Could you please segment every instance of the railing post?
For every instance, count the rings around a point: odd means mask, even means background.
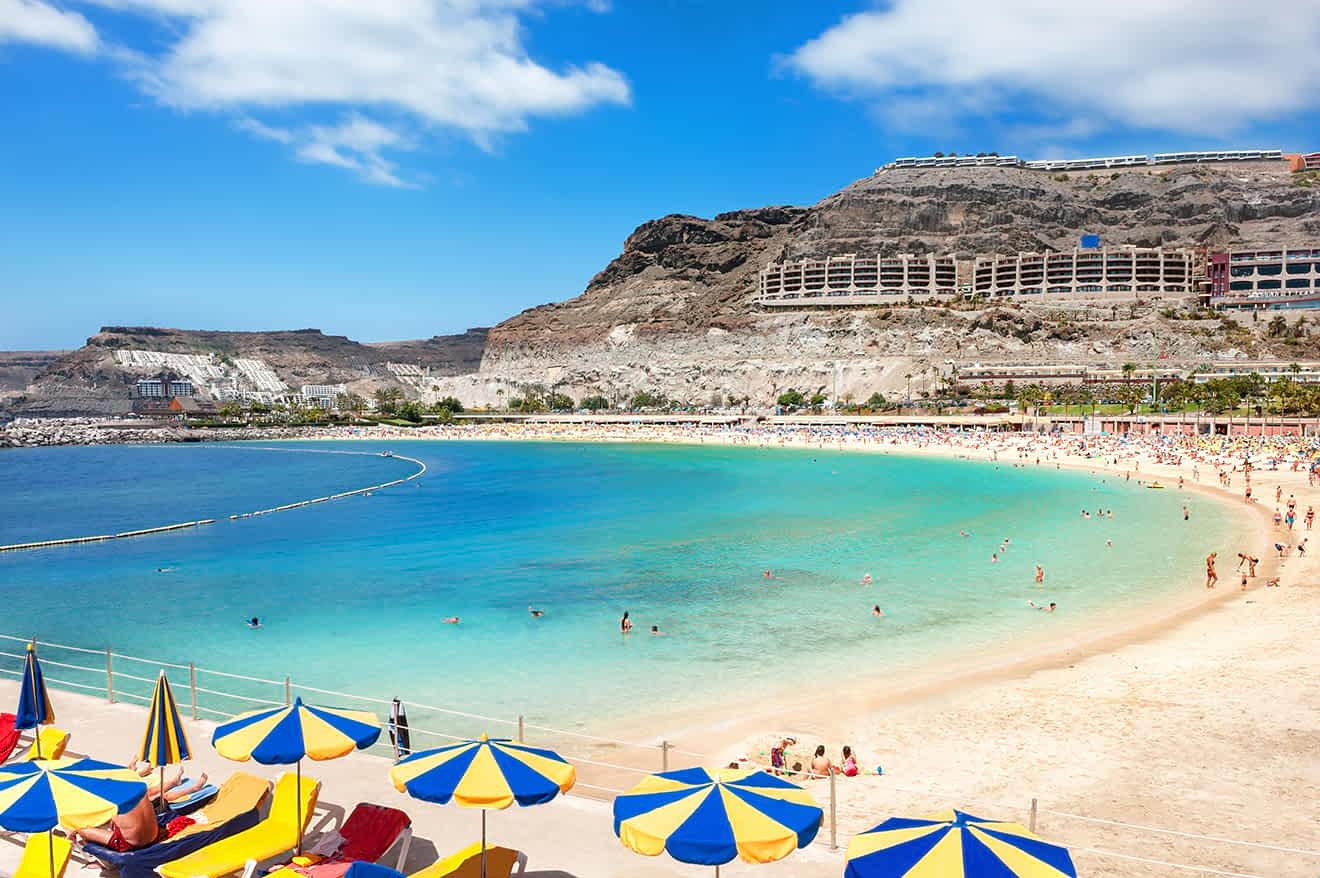
[[[286,706],[292,706],[291,681],[291,677],[286,676],[284,683],[285,691],[285,696]]]
[[[197,695],[196,672],[195,663],[189,663],[190,679],[191,697],[192,719],[197,721],[198,717]]]
[[[669,751],[672,746],[669,741],[665,740],[661,743],[662,759],[662,771],[668,771],[669,767]]]
[[[1038,799],[1033,797],[1031,801],[1030,814],[1029,828],[1032,833],[1036,832],[1037,823]]]
[[[113,675],[112,656],[111,649],[106,647],[106,681],[107,699],[109,703],[114,703]]]
[[[518,730],[518,740],[520,743],[525,742],[525,721],[523,715],[519,715],[517,724]]]
[[[832,851],[838,849],[837,840],[837,816],[836,775],[832,770],[829,775],[830,797],[830,846]]]

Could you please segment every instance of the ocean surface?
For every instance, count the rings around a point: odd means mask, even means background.
[[[1033,635],[1104,609],[1198,587],[1203,558],[1212,548],[1231,558],[1232,523],[1224,512],[1201,498],[1051,468],[857,453],[686,446],[454,442],[350,442],[265,445],[60,448],[0,451],[0,544],[131,529],[207,517],[223,519],[210,527],[122,541],[0,554],[0,634],[113,651],[118,697],[141,700],[164,660],[304,686],[444,707],[580,730],[596,729],[612,718],[754,697],[806,679],[838,682]],[[417,468],[380,450],[422,459],[430,469],[421,480],[367,495],[234,522],[226,516],[401,478]],[[43,658],[97,671],[47,666],[48,676],[104,692],[104,655],[44,649]],[[284,687],[201,674],[199,686],[282,702]],[[254,705],[203,693],[202,705],[227,713]],[[168,668],[181,703],[189,702],[187,668]],[[1030,610],[1028,599],[1061,607],[1054,616]],[[308,700],[361,707],[341,698],[308,692]],[[624,610],[637,623],[633,635],[618,631]],[[21,653],[21,643],[0,640],[0,652]],[[1037,562],[1047,571],[1043,588],[1033,582]],[[17,659],[0,656],[0,668],[13,672]],[[1194,520],[1182,521],[1182,504],[1190,500]],[[1010,548],[992,562],[1005,536]]]

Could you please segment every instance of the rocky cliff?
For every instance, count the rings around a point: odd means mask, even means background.
[[[84,414],[120,414],[130,409],[129,390],[135,381],[154,370],[126,367],[116,356],[116,351],[143,351],[211,357],[222,363],[243,359],[261,360],[283,384],[296,391],[303,384],[344,384],[352,391],[367,395],[382,387],[399,387],[413,397],[430,376],[449,376],[474,372],[480,365],[487,329],[472,329],[463,334],[411,341],[363,344],[341,336],[329,336],[316,329],[267,332],[198,331],[148,327],[104,327],[79,350],[44,360],[21,391],[13,388],[8,397],[9,413],[33,416],[74,416]],[[411,375],[392,370],[390,363],[413,367]]]
[[[1150,312],[1102,311],[1061,315],[1058,309],[1015,309],[1009,312],[908,309],[768,314],[752,304],[760,268],[777,260],[851,253],[941,253],[969,260],[977,254],[1072,248],[1081,232],[1100,233],[1106,245],[1225,247],[1320,241],[1320,188],[1310,188],[1279,163],[1238,163],[1221,165],[1158,166],[1103,174],[1056,174],[1012,168],[884,169],[809,207],[772,207],[724,213],[710,219],[676,215],[645,223],[628,236],[622,251],[577,298],[528,310],[492,328],[479,373],[443,382],[442,390],[476,402],[497,402],[525,384],[554,385],[569,393],[618,395],[644,389],[699,403],[716,394],[761,397],[788,386],[865,396],[875,390],[894,390],[915,370],[921,375],[947,359],[1112,362],[1161,356],[1184,361],[1271,352],[1271,344],[1256,334],[1221,333],[1216,322],[1169,321]],[[1280,349],[1279,356],[1320,355],[1305,349]]]
[[[1152,310],[1019,305],[994,308],[895,308],[770,314],[753,303],[760,268],[773,261],[850,253],[941,253],[968,260],[979,254],[1071,248],[1083,232],[1100,233],[1106,246],[1272,246],[1320,242],[1320,187],[1277,162],[1135,168],[1107,174],[1043,172],[1001,167],[883,170],[807,207],[778,206],[724,213],[711,219],[674,215],[642,224],[625,240],[622,252],[574,299],[527,310],[490,329],[411,342],[366,345],[315,331],[236,333],[110,327],[90,339],[87,346],[48,365],[33,379],[19,408],[29,414],[121,411],[133,375],[115,363],[114,350],[131,349],[262,359],[290,388],[305,383],[345,383],[363,395],[387,385],[426,399],[453,394],[469,405],[502,404],[533,384],[580,397],[593,393],[621,399],[643,389],[695,404],[744,395],[763,403],[785,388],[863,398],[876,391],[929,387],[952,362],[1070,362],[1099,367],[1160,358],[1180,364],[1248,356],[1320,360],[1319,336],[1271,338],[1262,331],[1266,322],[1240,316],[1241,327],[1214,319],[1176,319]]]

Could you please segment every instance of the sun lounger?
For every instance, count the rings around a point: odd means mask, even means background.
[[[0,763],[7,760],[16,748],[19,738],[19,732],[15,727],[16,715],[9,713],[0,713]]]
[[[70,739],[70,733],[53,726],[44,726],[39,729],[37,738],[40,742],[40,758],[44,760],[57,759],[63,756]],[[38,752],[37,743],[35,740],[24,756],[23,761],[31,761],[37,758]]]
[[[258,824],[237,834],[221,840],[158,867],[157,872],[163,878],[213,878],[254,869],[256,864],[276,858],[296,848],[301,832],[305,830],[317,803],[320,787],[320,781],[304,776],[300,791],[295,774],[286,773],[277,781],[268,816]],[[295,800],[302,818],[301,826],[295,819]]]
[[[396,863],[402,869],[409,851],[411,840],[411,820],[407,814],[397,809],[359,802],[337,833],[342,840],[337,850],[327,855],[325,859],[312,865],[298,865],[286,870],[276,870],[275,875],[291,878],[300,875],[306,878],[341,878],[354,862],[378,863],[391,849],[398,848]]]
[[[481,865],[481,843],[477,842],[443,860],[412,874],[408,878],[479,878]],[[518,874],[524,874],[528,858],[524,853],[506,848],[488,845],[486,849],[487,859],[487,878],[510,878],[516,865]],[[358,861],[350,867],[342,878],[405,878],[401,872],[387,867]]]
[[[194,824],[180,831],[168,840],[136,851],[118,852],[100,845],[85,844],[83,850],[110,868],[119,872],[120,878],[157,878],[156,868],[162,864],[174,861],[217,842],[256,826],[260,821],[260,808],[270,794],[269,781],[244,772],[236,772],[221,785],[214,800],[192,816]]]
[[[13,878],[62,878],[69,862],[72,845],[67,838],[60,836],[53,836],[50,832],[32,833],[25,844],[23,854]],[[53,845],[54,867],[53,877],[51,870],[52,845]]]
[[[409,876],[409,878],[479,878],[481,871],[481,842],[476,842],[468,847]],[[524,853],[507,848],[488,845],[486,849],[487,878],[510,878],[517,866],[517,875],[526,871],[527,858]]]

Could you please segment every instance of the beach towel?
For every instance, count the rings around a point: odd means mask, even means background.
[[[16,748],[19,738],[19,731],[15,728],[16,716],[11,713],[0,713],[0,762],[6,761]]]

